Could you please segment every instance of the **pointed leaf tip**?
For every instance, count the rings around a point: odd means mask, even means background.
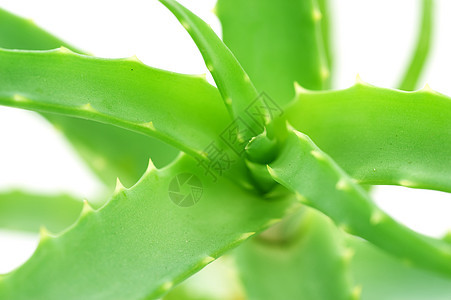
[[[74,52],[67,48],[63,46],[62,46],[57,50],[61,53],[68,54],[74,54]]]
[[[357,73],[356,76],[355,81],[355,85],[364,85],[365,83],[362,79],[359,73]]]
[[[142,64],[143,64],[141,60],[135,55],[132,56],[127,58],[124,60],[135,62]]]
[[[126,190],[126,189],[121,182],[119,178],[117,178],[116,182],[116,186],[114,191],[114,195],[116,195]]]
[[[151,158],[149,158],[148,165],[145,173],[148,174],[156,170],[157,170],[157,169],[153,162]]]
[[[298,134],[298,133],[302,135],[303,135],[302,133],[298,132],[290,122],[289,120],[285,120],[285,125],[286,129],[290,132],[294,132],[297,136]]]
[[[12,98],[13,98],[14,101],[19,102],[29,102],[30,100],[23,96],[19,94],[14,94]]]
[[[83,207],[81,212],[81,216],[84,216],[89,214],[93,212],[94,212],[94,210],[86,199],[84,200],[83,201]]]
[[[294,87],[296,95],[303,94],[308,92],[308,90],[303,87],[297,82],[295,80],[294,85]]]
[[[39,232],[40,240],[41,242],[49,239],[53,237],[53,236],[50,232],[46,227],[42,225],[40,228]]]
[[[201,265],[204,266],[208,265],[209,264],[215,260],[215,258],[211,256],[209,256],[205,257],[201,262]]]
[[[85,104],[81,106],[80,107],[81,110],[83,110],[91,112],[96,112],[96,111],[92,106],[90,103],[86,103],[88,104]]]
[[[420,92],[431,93],[435,93],[435,92],[430,86],[428,83],[426,83],[423,88],[420,89]]]
[[[241,235],[238,239],[238,242],[241,242],[247,240],[247,239],[255,234],[255,232],[247,232],[249,233],[245,233]]]
[[[272,168],[268,165],[266,165],[267,169],[269,173],[272,177],[276,177],[276,174],[273,168]]]
[[[153,123],[153,121],[149,121],[151,122],[146,122],[141,124],[141,126],[155,132],[157,131]]]
[[[205,81],[207,81],[207,74],[205,73],[199,73],[201,74],[196,74],[192,76],[195,77],[201,79]]]
[[[292,131],[296,134],[296,136],[304,140],[310,141],[310,138],[305,134],[301,132],[296,130],[288,121],[288,120],[286,121],[287,129],[288,129]]]

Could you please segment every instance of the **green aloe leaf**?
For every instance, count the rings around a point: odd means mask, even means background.
[[[224,177],[219,178],[216,182],[197,167],[197,162],[188,156],[184,155],[165,169],[157,170],[151,164],[142,179],[130,189],[125,189],[119,183],[111,200],[97,212],[86,206],[76,224],[57,237],[43,232],[37,249],[32,257],[22,266],[10,273],[0,277],[0,299],[7,299],[116,299],[155,299],[166,293],[170,288],[188,277],[224,253],[283,216],[293,203],[291,198],[263,200],[258,196],[243,190]]]
[[[415,268],[411,265],[405,263],[381,251],[365,241],[348,236],[347,241],[355,253],[351,261],[351,268],[353,276],[358,285],[362,287],[361,300],[378,300],[382,299],[387,300],[444,300],[449,299],[451,292],[451,283],[450,279],[431,272]]]
[[[324,49],[326,57],[327,65],[330,71],[332,70],[333,66],[333,39],[331,36],[331,26],[333,19],[331,12],[330,13],[331,8],[329,0],[318,0],[318,7],[321,13],[321,32],[323,40]],[[330,79],[328,85],[331,85]],[[319,46],[321,42],[317,42]],[[334,75],[331,71],[330,75]]]
[[[43,111],[68,115],[115,125],[163,140],[198,158],[204,158],[203,148],[216,139],[228,124],[230,120],[215,88],[207,83],[203,77],[191,75],[183,75],[151,68],[134,59],[102,59],[76,54],[64,48],[48,51],[26,51],[0,50],[0,103],[4,105],[39,111]]]
[[[84,119],[75,118],[57,114],[47,113],[40,113],[53,124],[55,128],[62,132],[75,148],[80,156],[86,161],[91,168],[106,185],[113,188],[118,176],[127,185],[132,185],[137,182],[144,172],[149,158],[152,158],[157,167],[164,167],[176,158],[179,152],[176,148],[165,143],[154,137],[144,135],[118,127],[100,123]]]
[[[242,286],[237,274],[235,258],[232,255],[234,250],[232,250],[203,269],[199,272],[195,274],[173,289],[162,298],[165,300],[231,300],[246,299]]]
[[[198,159],[205,167],[205,172],[214,177],[227,175],[243,186],[247,185],[247,175],[244,171],[244,163],[237,155],[224,136],[228,127],[233,123],[222,103],[217,89],[209,84],[203,76],[178,74],[149,67],[143,64],[135,58],[119,59],[105,59],[76,54],[65,48],[48,51],[29,51],[0,49],[0,105],[8,106],[81,118],[117,126],[162,140]],[[128,158],[113,150],[120,164]]]
[[[431,46],[431,42],[433,27],[433,21],[434,5],[433,0],[422,0],[422,15],[419,33],[417,42],[410,62],[405,74],[399,87],[402,90],[411,91],[417,88],[418,81],[420,76],[428,57],[430,50]]]
[[[243,147],[249,139],[262,131],[263,125],[269,122],[270,114],[260,98],[259,98],[256,90],[248,76],[232,53],[214,32],[208,24],[181,5],[174,0],[160,0],[177,18],[193,39],[200,51],[203,57],[207,67],[211,73],[217,85],[228,111],[235,120],[239,128],[238,134],[243,142]],[[255,101],[260,102],[262,112],[256,118],[248,113],[248,109]]]
[[[209,297],[210,296],[203,296],[193,295],[193,292],[190,290],[179,288],[177,289],[176,289],[165,297],[164,296],[164,300],[225,300],[225,299]]]
[[[42,225],[54,232],[59,232],[71,225],[77,220],[83,206],[83,202],[69,195],[48,195],[17,191],[11,191],[9,192],[4,192],[0,194],[0,228],[14,230],[21,230],[25,231],[38,232]]]
[[[145,170],[148,159],[151,157],[157,167],[163,167],[173,160],[179,154],[176,149],[154,138],[145,136],[116,127],[110,126],[87,120],[71,118],[59,115],[43,113],[43,116],[64,133],[67,138],[92,169],[106,184],[114,187],[116,177],[120,177],[126,184],[132,185],[139,179]],[[34,50],[49,50],[63,46],[79,53],[83,52],[41,29],[32,22],[0,9],[0,47],[11,49]]]
[[[311,300],[342,299],[351,300],[352,291],[349,280],[349,256],[341,240],[341,234],[332,222],[327,217],[313,210],[309,210],[301,215],[301,221],[295,235],[284,241],[273,242],[262,237],[265,233],[246,242],[235,251],[237,258],[237,265],[249,300],[297,299]]]
[[[379,88],[360,82],[350,88],[336,91],[312,92],[298,88],[298,94],[294,102],[286,108],[284,116],[293,127],[311,137],[319,147],[327,153],[352,177],[362,184],[383,185],[398,185],[416,188],[425,188],[451,192],[451,122],[451,102],[450,98],[426,88],[416,92],[408,92]]]
[[[245,69],[258,90],[266,93],[282,106],[292,100],[295,94],[293,84],[296,80],[308,89],[322,89],[330,87],[330,47],[328,25],[328,17],[324,1],[319,5],[316,0],[310,1],[291,0],[285,1],[259,0],[219,0],[216,9],[217,13],[222,25],[224,42],[231,49]]]
[[[443,241],[430,238],[417,233],[398,223],[378,208],[363,189],[357,184],[328,156],[313,144],[311,140],[303,134],[294,130],[289,132],[279,157],[267,167],[271,175],[276,181],[297,194],[299,201],[305,204],[317,209],[327,215],[341,228],[347,232],[361,237],[390,253],[412,264],[451,276],[451,246]]]
[[[4,48],[11,49],[34,50],[49,50],[54,48],[58,48],[62,46],[69,48],[78,53],[83,53],[82,51],[57,38],[39,27],[31,20],[22,18],[0,8],[0,46]]]

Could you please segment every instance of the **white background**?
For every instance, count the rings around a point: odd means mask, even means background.
[[[188,35],[167,10],[155,0],[102,1],[10,0],[0,0],[0,6],[22,16],[33,19],[37,24],[76,46],[102,57],[124,57],[136,55],[145,63],[151,66],[184,73],[207,73],[201,57]],[[416,38],[420,1],[406,0],[333,0],[333,35],[335,46],[335,88],[345,88],[352,84],[358,72],[366,82],[385,87],[396,87],[407,63]],[[0,191],[16,188],[25,188],[33,191],[52,192],[67,191],[79,197],[91,198],[100,193],[103,188],[100,183],[84,165],[61,135],[34,113],[8,108],[0,107]],[[380,187],[375,190],[376,201],[390,214],[412,228],[426,234],[439,236],[451,229],[451,196],[445,193],[415,190],[396,187]],[[422,85],[426,82],[440,92],[451,95],[451,20],[450,16],[451,2],[442,0],[436,2],[435,34],[431,58],[421,81]],[[0,230],[0,273],[9,271],[27,259],[32,253],[37,243],[36,235],[14,233]],[[186,0],[181,2],[209,23],[220,36],[220,23],[212,12],[215,0]]]

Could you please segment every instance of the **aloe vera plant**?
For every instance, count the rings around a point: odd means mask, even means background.
[[[262,299],[446,299],[451,298],[451,245],[448,240],[427,237],[397,222],[372,201],[367,187],[374,185],[395,185],[451,192],[451,99],[427,87],[413,92],[428,54],[432,27],[432,0],[423,0],[422,22],[417,45],[409,67],[398,90],[372,86],[358,78],[351,88],[331,91],[333,63],[328,0],[219,0],[215,10],[223,26],[223,40],[201,19],[174,0],[159,0],[177,18],[198,47],[216,85],[210,85],[203,75],[185,75],[153,68],[135,58],[107,59],[94,57],[60,40],[28,21],[0,9],[0,105],[36,111],[62,132],[91,168],[107,185],[115,187],[108,200],[96,205],[65,195],[38,195],[21,191],[9,191],[0,195],[0,227],[9,229],[40,232],[40,242],[31,259],[11,272],[0,276],[0,299],[201,299],[187,279],[223,255],[232,256],[242,288],[229,298]],[[206,299],[225,299],[209,295]]]

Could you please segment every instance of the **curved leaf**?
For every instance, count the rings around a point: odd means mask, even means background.
[[[348,243],[354,250],[355,254],[351,261],[351,268],[353,276],[362,289],[361,300],[422,300],[426,299],[431,300],[448,300],[451,294],[451,283],[450,279],[424,270],[418,269],[384,253],[367,242],[351,237],[347,237]]]
[[[22,51],[0,50],[0,104],[33,110],[51,112],[89,119],[119,126],[161,139],[198,158],[204,158],[203,149],[213,141],[217,140],[220,145],[219,136],[230,120],[225,109],[221,103],[216,89],[209,85],[203,77],[178,74],[147,67],[135,59],[100,59],[76,54],[63,48],[52,51]]]
[[[415,265],[451,276],[451,246],[443,241],[426,237],[411,230],[395,221],[377,207],[362,188],[357,184],[329,157],[315,146],[309,138],[301,133],[294,131],[289,133],[279,156],[275,161],[267,166],[270,173],[275,180],[290,190],[297,193],[299,200],[305,204],[317,209],[327,215],[341,228],[349,233],[359,236],[390,253],[397,256],[406,261]]]
[[[218,259],[174,288],[167,294],[163,298],[163,300],[231,300],[246,299],[240,282],[239,281],[234,257],[232,256],[233,250],[232,251],[222,256]]]
[[[137,182],[145,171],[147,163],[151,157],[157,167],[163,167],[167,165],[176,158],[179,152],[177,149],[165,143],[154,137],[144,135],[118,127],[100,123],[84,119],[75,118],[57,114],[47,113],[41,113],[45,118],[53,124],[55,128],[61,131],[71,143],[79,154],[104,183],[114,189],[114,185],[118,176],[127,185],[132,185]]]
[[[119,184],[112,199],[100,210],[94,211],[86,205],[77,223],[61,235],[55,237],[44,232],[36,252],[24,265],[0,278],[0,299],[68,299],[155,299],[167,292],[170,288],[257,232],[274,223],[273,219],[279,219],[294,202],[289,198],[267,201],[241,189],[223,177],[214,182],[197,168],[197,162],[188,156],[183,156],[174,163],[159,171],[151,165],[141,180],[130,189],[125,189]],[[174,204],[179,203],[177,195],[192,196],[199,201],[193,205],[184,207]],[[181,180],[187,173],[189,178],[198,177],[190,184],[184,184]]]
[[[16,230],[21,230],[34,232],[38,232],[41,226],[45,226],[54,232],[59,232],[68,227],[75,222],[81,211],[83,202],[68,195],[51,195],[35,194],[27,192],[17,191],[11,191],[0,194],[0,228]]]
[[[399,185],[416,188],[425,188],[451,192],[451,103],[451,99],[427,88],[416,92],[405,92],[375,87],[359,82],[354,86],[345,90],[321,92],[311,92],[299,89],[296,99],[285,111],[285,117],[293,127],[311,137],[319,147],[327,153],[352,177],[362,184],[383,185]]]
[[[39,27],[31,20],[19,17],[5,10],[0,8],[0,46],[9,49],[34,50],[49,50],[54,48],[63,47],[69,48],[78,53],[83,53],[82,51],[57,38]]]
[[[422,0],[422,18],[419,32],[418,36],[418,40],[415,48],[409,65],[403,78],[399,88],[402,90],[411,91],[416,89],[418,81],[427,59],[431,46],[431,40],[433,28],[433,0]]]
[[[318,0],[318,7],[321,13],[321,33],[323,38],[323,42],[326,60],[330,71],[333,67],[333,40],[331,36],[331,26],[333,19],[331,12],[330,0]],[[333,75],[331,71],[329,75]],[[329,85],[331,84],[329,81]]]
[[[285,243],[272,243],[259,237],[254,238],[241,245],[235,252],[237,256],[237,264],[249,300],[298,299],[309,300],[350,299],[352,293],[349,283],[349,262],[347,254],[340,239],[340,234],[338,230],[327,217],[310,209],[308,212],[303,214],[297,235]]]
[[[326,11],[327,1],[321,0],[321,6],[314,0],[287,0],[283,1],[263,0],[218,0],[216,11],[222,25],[224,42],[231,49],[245,69],[258,90],[267,93],[282,106],[292,100],[295,94],[293,85],[295,81],[310,89],[324,89],[330,87],[330,68],[329,59],[330,49],[328,31],[328,15]]]
[[[152,157],[153,161],[157,167],[163,167],[172,161],[179,154],[176,149],[154,138],[145,136],[120,128],[101,124],[97,122],[58,115],[42,113],[44,117],[61,130],[71,143],[92,169],[106,184],[114,187],[116,177],[120,177],[126,184],[132,185],[140,178],[145,170],[148,159]],[[84,53],[36,26],[31,20],[27,20],[0,9],[0,47],[11,49],[34,50],[49,50],[63,46],[79,53]]]
[[[247,141],[262,131],[264,125],[270,119],[259,117],[267,117],[268,113],[265,105],[260,105],[263,112],[256,120],[252,116],[247,113],[247,108],[255,101],[260,101],[256,90],[246,73],[231,52],[208,25],[201,19],[174,0],[159,0],[164,5],[174,14],[190,35],[199,49],[209,70],[214,78],[225,104],[229,112],[234,119],[239,118],[243,121],[245,125],[237,122],[240,129],[238,133],[243,141]]]

